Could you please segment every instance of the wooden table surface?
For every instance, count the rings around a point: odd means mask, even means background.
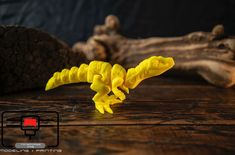
[[[140,86],[131,91],[124,103],[112,107],[114,114],[101,114],[96,111],[91,99],[94,94],[89,88],[89,85],[79,84],[64,86],[48,92],[41,90],[36,90],[17,93],[6,95],[0,97],[0,107],[1,111],[8,110],[51,110],[60,112],[60,144],[58,148],[64,152],[60,154],[74,155],[81,154],[150,154],[183,154],[181,155],[193,154],[198,155],[211,154],[215,155],[220,154],[235,154],[235,88],[224,89],[212,86],[202,81],[197,81],[184,80],[176,78],[153,78],[143,82]]]

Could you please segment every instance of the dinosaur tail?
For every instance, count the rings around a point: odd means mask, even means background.
[[[84,64],[81,64],[79,68],[77,67],[73,67],[69,70],[70,69],[64,69],[60,72],[55,72],[51,78],[48,81],[45,88],[46,91],[52,89],[53,89],[59,86],[72,83],[87,82],[87,75],[88,65]]]

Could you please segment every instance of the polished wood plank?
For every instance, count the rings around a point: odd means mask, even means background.
[[[98,126],[62,126],[60,130],[60,146],[56,149],[61,149],[63,154],[69,155],[86,154],[124,154],[137,155],[148,154],[152,155],[159,154],[175,155],[179,154],[190,155],[196,155],[200,154],[207,155],[213,154],[214,155],[220,155],[222,154],[231,155],[235,154],[235,126],[217,125],[210,126],[206,125],[201,126],[191,125],[127,125],[103,126],[96,125]],[[44,134],[49,135],[53,131],[48,129]],[[21,136],[17,139],[23,141],[23,137]],[[57,154],[55,153],[47,153],[50,154]],[[33,154],[38,154],[34,152]]]
[[[127,100],[122,104],[116,105],[112,107],[114,111],[113,115],[107,113],[103,115],[96,111],[93,103],[91,99],[94,94],[89,88],[88,84],[78,84],[63,86],[48,92],[42,90],[34,90],[0,96],[0,107],[1,111],[10,110],[54,110],[60,112],[60,145],[58,148],[63,150],[63,153],[74,155],[78,153],[83,154],[163,154],[171,155],[180,154],[204,155],[209,154],[217,155],[222,154],[235,154],[235,87],[227,89],[214,87],[202,81],[192,81],[182,80],[175,78],[153,78],[143,82],[140,86],[130,92],[127,96]],[[13,137],[19,140],[23,137],[17,137]],[[49,129],[47,134],[54,131]],[[12,135],[8,135],[10,139]]]
[[[209,85],[201,84],[188,84],[182,85],[172,81],[161,79],[151,79],[153,84],[147,82],[138,87],[127,95],[127,99],[123,104],[113,105],[114,115],[107,114],[103,115],[97,112],[91,99],[94,94],[89,88],[89,85],[74,85],[64,86],[48,92],[40,91],[33,91],[16,94],[7,95],[0,97],[0,106],[1,110],[54,110],[60,112],[61,120],[61,125],[78,125],[101,124],[172,124],[230,124],[235,125],[235,88],[227,89],[217,88]]]

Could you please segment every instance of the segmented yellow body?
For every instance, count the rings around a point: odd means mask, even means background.
[[[109,106],[117,103],[121,103],[126,98],[125,93],[129,93],[129,88],[134,89],[142,81],[148,78],[159,75],[166,71],[174,66],[174,61],[171,57],[166,58],[159,56],[153,56],[144,60],[138,65],[134,68],[130,68],[127,72],[121,65],[116,64],[112,66],[108,62],[98,61],[93,61],[88,64],[90,65],[84,64],[80,65],[80,67],[73,67],[69,70],[64,68],[61,72],[57,72],[48,80],[45,90],[49,90],[65,84],[73,83],[86,82],[91,83],[90,88],[96,92],[95,96],[91,99],[95,102],[95,107],[100,113],[104,113],[105,110],[110,113],[114,113]]]

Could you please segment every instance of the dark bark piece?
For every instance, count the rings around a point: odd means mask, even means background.
[[[74,65],[78,65],[84,61],[84,56],[80,53],[72,52],[70,48],[63,42],[47,33],[41,31],[36,29],[14,26],[0,26],[0,86],[1,87],[0,92],[3,93],[12,92],[27,89],[37,88],[40,87],[44,87],[47,81],[54,72]]]
[[[213,28],[212,32],[195,32],[179,37],[162,38],[158,37],[143,39],[132,39],[124,37],[118,33],[119,22],[116,16],[108,16],[104,25],[95,26],[94,35],[90,37],[86,43],[78,43],[74,45],[73,50],[79,52],[84,53],[89,61],[95,59],[109,61],[113,63],[118,63],[123,65],[127,68],[134,66],[147,57],[154,55],[170,56],[175,59],[176,63],[175,67],[169,72],[179,73],[183,76],[188,74],[199,75],[209,82],[217,86],[225,87],[229,87],[235,84],[235,38],[224,35],[224,28],[222,25],[218,25]]]

